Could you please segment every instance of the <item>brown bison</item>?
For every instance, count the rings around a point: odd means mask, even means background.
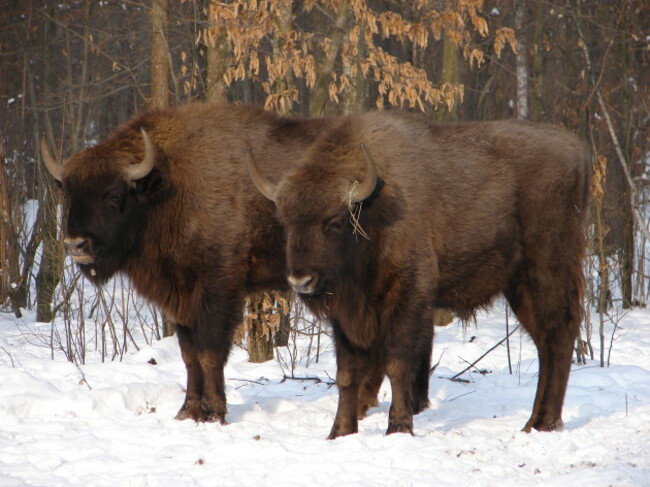
[[[98,144],[73,155],[61,166],[53,158],[43,141],[42,150],[46,167],[62,185],[67,209],[67,223],[64,242],[67,252],[91,281],[100,285],[117,272],[126,274],[140,294],[159,306],[174,318],[187,376],[186,398],[176,418],[225,422],[226,406],[223,371],[231,346],[233,331],[241,320],[245,295],[263,290],[287,290],[283,229],[275,217],[274,205],[259,194],[248,178],[246,164],[249,144],[265,157],[259,159],[271,172],[282,172],[294,165],[320,132],[333,125],[333,120],[282,117],[252,106],[192,104],[176,109],[146,111],[137,115]],[[375,369],[365,374],[358,401],[360,418],[374,402],[386,371]],[[426,360],[412,394],[424,402],[427,397],[429,359]]]
[[[254,107],[230,105],[193,104],[174,109],[147,111],[137,115],[98,144],[73,155],[61,166],[55,162],[44,143],[42,149],[47,168],[62,185],[67,209],[67,223],[64,243],[68,253],[91,281],[101,285],[118,271],[126,274],[140,294],[165,310],[177,323],[177,334],[187,372],[187,393],[177,418],[224,422],[226,413],[223,370],[230,350],[233,332],[242,318],[245,296],[263,289],[287,289],[283,230],[274,216],[274,205],[257,192],[247,176],[246,151],[249,143],[264,157],[260,161],[273,172],[286,170],[332,121],[323,119],[303,120],[281,117]]]
[[[313,312],[329,319],[333,327],[337,352],[339,405],[329,439],[356,432],[359,390],[364,371],[380,368],[388,374],[393,392],[387,433],[413,431],[413,412],[418,410],[418,399],[411,395],[432,338],[432,306],[449,308],[466,317],[502,292],[538,348],[540,371],[533,413],[523,429],[548,431],[562,428],[561,412],[570,370],[573,346],[583,315],[583,259],[586,249],[585,224],[587,218],[591,167],[587,150],[577,137],[555,126],[512,121],[438,125],[421,116],[397,112],[378,112],[344,118],[311,145],[302,163],[286,173],[277,185],[266,178],[276,171],[262,160],[263,151],[249,157],[249,172],[259,190],[276,204],[278,217],[286,231],[288,281]]]

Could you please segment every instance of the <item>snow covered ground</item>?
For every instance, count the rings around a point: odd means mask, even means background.
[[[504,313],[496,307],[465,330],[455,323],[437,331],[433,362],[441,361],[430,380],[431,408],[415,418],[415,437],[401,434],[384,437],[391,392],[387,380],[381,388],[381,402],[360,425],[359,434],[326,442],[337,404],[337,391],[329,379],[335,376],[335,361],[329,342],[324,344],[320,362],[296,368],[295,375],[322,380],[282,380],[283,371],[276,360],[261,364],[248,364],[246,352],[235,347],[226,370],[229,410],[227,426],[173,420],[182,400],[185,374],[175,337],[127,355],[123,362],[104,363],[90,354],[87,364],[79,367],[58,356],[50,360],[50,350],[33,338],[40,333],[49,334],[50,326],[0,313],[0,486],[340,486],[577,486],[650,486],[650,310],[635,310],[622,317],[613,347],[610,368],[599,368],[595,362],[573,367],[564,413],[566,428],[562,433],[520,433],[530,413],[535,390],[537,365],[534,347],[527,337],[516,332],[511,339],[512,375],[508,371],[506,347],[501,345],[476,365],[485,373],[465,373],[468,384],[448,380],[505,336]]]

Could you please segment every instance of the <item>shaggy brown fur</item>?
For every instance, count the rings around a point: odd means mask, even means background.
[[[265,289],[286,289],[283,230],[274,216],[274,205],[256,192],[248,177],[245,163],[248,143],[257,151],[263,172],[270,177],[291,168],[320,132],[332,124],[330,120],[303,120],[281,117],[254,107],[196,104],[174,109],[143,112],[112,133],[105,140],[74,155],[64,163],[61,177],[67,208],[66,246],[89,279],[100,285],[117,272],[125,273],[141,295],[158,305],[177,320],[177,333],[187,371],[187,390],[185,402],[177,415],[179,419],[192,418],[199,421],[225,421],[226,405],[223,370],[231,346],[233,331],[242,318],[245,295]],[[154,145],[155,167],[146,177],[132,182],[124,175],[124,167],[143,160],[144,148],[141,128],[145,129]]]
[[[575,136],[558,127],[514,121],[448,124],[434,124],[422,116],[393,112],[378,112],[347,117],[312,144],[301,165],[287,172],[272,194],[280,220],[286,230],[289,280],[313,312],[328,318],[334,327],[337,351],[339,407],[329,438],[356,432],[358,391],[363,371],[376,366],[388,372],[393,394],[387,433],[412,431],[412,413],[418,410],[418,399],[411,394],[432,338],[432,307],[447,307],[464,316],[503,293],[538,348],[540,367],[538,387],[532,414],[523,430],[554,430],[562,427],[561,412],[571,364],[572,348],[582,318],[583,278],[582,263],[586,248],[585,225],[588,210],[590,167],[587,149]],[[356,180],[362,183],[373,164],[378,175],[374,193],[350,209],[348,195]],[[369,238],[356,233],[349,214],[359,214],[358,223]],[[365,144],[373,160],[369,166],[359,144]]]

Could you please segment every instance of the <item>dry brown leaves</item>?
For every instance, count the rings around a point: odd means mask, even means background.
[[[209,46],[215,47],[217,38],[225,36],[231,48],[230,66],[224,74],[224,81],[229,85],[237,80],[251,79],[259,81],[267,96],[266,108],[287,112],[300,95],[294,81],[302,79],[308,88],[313,88],[320,77],[325,79],[325,87],[331,101],[338,103],[348,94],[359,76],[376,83],[379,94],[377,105],[380,109],[387,105],[425,110],[426,106],[443,105],[450,108],[463,100],[463,87],[459,85],[437,85],[428,77],[427,72],[388,53],[378,45],[381,40],[393,38],[401,42],[409,41],[415,49],[424,49],[433,40],[440,40],[443,35],[457,44],[470,66],[480,66],[484,61],[483,51],[471,44],[474,33],[486,38],[489,33],[488,23],[482,15],[483,0],[417,0],[410,3],[411,21],[397,11],[375,12],[366,0],[353,0],[347,4],[349,17],[341,39],[341,32],[319,26],[319,33],[296,29],[292,0],[234,0],[230,2],[211,1],[209,7],[209,27],[202,33],[202,40]],[[300,10],[308,14],[316,9],[333,20],[342,7],[342,0],[309,0],[302,3]],[[513,29],[503,28],[496,31],[494,37],[494,50],[499,55],[508,43],[516,51],[516,41]],[[323,74],[319,62],[335,43],[338,48],[338,68]],[[262,47],[267,54],[261,58]]]

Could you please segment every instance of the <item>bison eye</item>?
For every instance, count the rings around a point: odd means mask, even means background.
[[[346,222],[348,218],[347,213],[343,215],[337,215],[328,219],[324,223],[324,229],[325,233],[333,233],[338,231],[342,229]]]
[[[109,207],[118,211],[120,211],[122,206],[123,200],[123,194],[120,192],[111,192],[104,193],[103,198],[104,203]]]

